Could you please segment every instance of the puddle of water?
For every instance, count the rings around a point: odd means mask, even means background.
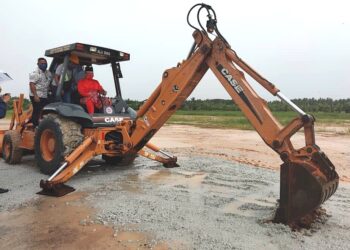
[[[118,186],[122,189],[120,190],[126,191],[132,193],[139,194],[143,193],[143,192],[142,188],[138,185],[135,185],[135,183],[125,182],[120,182],[122,183],[118,183]]]
[[[202,183],[207,175],[206,173],[202,172],[194,172],[182,171],[177,173],[166,169],[164,170],[159,170],[152,174],[145,175],[143,178],[149,181],[157,183],[165,184],[171,186],[181,185],[185,186],[189,188],[200,188],[202,185]]]
[[[173,173],[169,170],[167,169],[163,169],[161,170],[155,171],[152,173],[144,173],[144,171],[141,172],[141,178],[153,182],[157,182],[166,183],[171,179],[175,177],[175,174],[171,174]]]
[[[119,231],[114,234],[114,236],[115,240],[127,249],[155,249],[162,250],[169,249],[169,245],[164,242],[160,242],[155,245],[155,246],[151,245],[151,240],[149,236],[145,234],[140,232],[130,231]]]
[[[36,205],[18,209],[14,211],[0,213],[0,241],[1,249],[77,249],[81,248],[86,249],[148,249],[152,247],[160,250],[169,248],[166,243],[155,244],[151,245],[152,238],[143,233],[134,231],[122,233],[116,235],[113,228],[96,223],[92,218],[94,211],[89,207],[85,205],[82,201],[86,194],[77,192],[60,198],[46,197],[40,198]]]
[[[130,174],[127,176],[127,180],[130,181],[139,181],[140,179],[139,180],[139,175],[137,174]]]
[[[127,176],[126,181],[122,182],[118,182],[118,186],[127,191],[135,193],[142,193],[141,182],[149,182],[154,183],[158,185],[161,184],[171,186],[181,185],[191,189],[200,188],[202,187],[202,184],[207,174],[203,172],[187,172],[189,171],[174,172],[167,169],[157,170],[145,169],[141,169],[143,170],[139,170],[137,174],[131,174]]]

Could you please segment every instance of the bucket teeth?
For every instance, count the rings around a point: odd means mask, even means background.
[[[325,176],[329,179],[333,179],[338,178],[338,176],[335,170],[335,167],[328,157],[321,151],[320,151],[312,154],[312,159],[319,167],[320,171],[324,173]]]

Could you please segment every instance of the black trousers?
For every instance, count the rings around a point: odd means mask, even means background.
[[[48,101],[47,98],[40,98],[40,102],[35,102],[33,96],[30,96],[30,99],[33,106],[33,111],[31,120],[35,128],[39,124],[39,120],[41,112],[44,106],[47,105]]]

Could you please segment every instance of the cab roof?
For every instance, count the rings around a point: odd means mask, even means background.
[[[74,54],[78,56],[80,60],[80,64],[96,64],[100,65],[107,64],[114,62],[126,61],[130,60],[130,54],[121,51],[115,50],[110,49],[98,46],[80,43],[74,43],[51,49],[45,51],[45,56],[63,59],[67,55]]]

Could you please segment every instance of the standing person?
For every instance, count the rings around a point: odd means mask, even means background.
[[[86,104],[87,109],[89,114],[91,115],[94,113],[94,109],[96,108],[101,109],[103,104],[104,98],[100,98],[99,94],[106,95],[106,92],[101,85],[97,80],[93,79],[94,75],[92,66],[86,66],[85,71],[85,78],[79,81],[78,84],[78,90],[79,94],[83,97],[82,99],[82,103]]]
[[[52,81],[52,77],[51,73],[47,69],[47,63],[46,59],[41,57],[42,58],[38,58],[37,63],[38,68],[33,71],[29,76],[30,86],[30,99],[32,103],[33,107],[33,111],[31,120],[35,128],[38,125],[39,121],[40,114],[43,108],[48,102],[48,93],[50,82]]]
[[[69,58],[69,62],[67,68],[66,73],[64,77],[62,91],[63,89],[63,102],[68,103],[72,103],[72,92],[77,89],[76,88],[77,83],[81,78],[82,80],[83,74],[80,73],[83,72],[82,68],[79,64],[79,57],[74,54],[71,54]],[[55,77],[55,85],[58,86],[63,69],[63,63],[59,65],[56,69],[54,79]]]
[[[6,116],[7,108],[7,104],[11,98],[10,94],[9,93],[5,93],[1,98],[0,96],[0,119],[5,117]]]
[[[0,96],[0,118],[4,118],[6,116],[7,108],[7,104],[11,97],[9,93],[5,93],[1,98]],[[10,190],[6,189],[0,188],[0,193],[5,193],[9,191]]]

